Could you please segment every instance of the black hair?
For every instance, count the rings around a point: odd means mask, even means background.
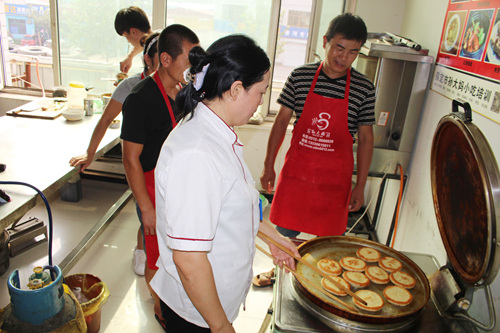
[[[147,35],[147,34],[142,36],[140,40],[140,44],[143,48],[143,55],[147,55],[152,58],[154,57],[158,50],[157,47],[158,43],[158,39],[157,37],[161,34],[158,32],[154,32],[154,33]],[[146,59],[143,59],[144,67],[144,71],[147,71],[148,66],[145,60]]]
[[[204,66],[209,64],[203,83],[199,90],[195,89],[192,82],[182,89],[177,95],[175,104],[177,112],[183,118],[191,114],[194,110],[199,102],[204,99],[211,100],[218,98],[222,98],[223,93],[230,89],[232,84],[236,81],[241,81],[244,88],[248,89],[254,84],[263,80],[263,76],[270,69],[270,62],[264,50],[257,45],[254,40],[244,35],[239,34],[235,34],[221,38],[213,43],[206,52],[200,47],[193,47],[190,52],[189,59],[192,66],[189,71],[191,76],[201,72]]]
[[[122,36],[124,32],[129,33],[131,28],[135,28],[139,30],[144,33],[150,32],[151,28],[149,20],[145,12],[140,8],[136,6],[129,6],[131,7],[121,9],[115,16],[115,29],[118,35]]]
[[[183,51],[183,42],[187,41],[193,44],[199,44],[199,40],[196,34],[192,30],[187,27],[183,25],[177,24],[173,24],[168,26],[161,32],[158,43],[158,51],[160,55],[165,52],[171,56],[174,61]]]
[[[362,18],[356,15],[349,13],[343,13],[334,18],[330,23],[326,34],[325,35],[328,42],[338,34],[342,35],[344,39],[360,41],[363,45],[366,41],[367,37],[367,28]]]

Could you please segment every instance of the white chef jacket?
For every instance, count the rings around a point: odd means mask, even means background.
[[[243,159],[243,147],[233,129],[207,107],[203,103],[199,103],[192,118],[179,124],[171,133],[163,145],[155,170],[157,229],[160,256],[157,263],[159,268],[151,282],[151,286],[163,301],[174,311],[186,320],[202,327],[208,326],[185,292],[172,257],[172,250],[193,251],[206,251],[212,267],[218,295],[229,321],[234,321],[251,284],[253,259],[255,250],[255,239],[259,225],[259,196],[250,172]]]

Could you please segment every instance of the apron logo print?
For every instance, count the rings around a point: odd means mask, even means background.
[[[327,129],[329,125],[329,120],[331,117],[331,115],[323,112],[319,114],[319,117],[316,117],[312,119],[312,125],[316,125],[320,131]]]

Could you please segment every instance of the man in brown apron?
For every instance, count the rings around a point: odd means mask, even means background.
[[[349,211],[358,211],[364,203],[364,191],[373,150],[373,134],[375,94],[373,84],[362,74],[351,67],[367,37],[367,29],[362,19],[349,13],[345,13],[333,19],[323,40],[326,58],[323,62],[301,66],[291,73],[278,100],[281,105],[269,138],[264,170],[261,179],[262,187],[269,191],[273,191],[275,179],[274,162],[294,111],[297,117],[292,137],[291,146],[286,155],[284,166],[280,173],[271,207],[270,219],[286,237],[296,237],[300,231],[320,236],[343,234],[346,229]],[[352,178],[354,165],[353,150],[354,137],[357,132],[358,137],[357,160],[357,180],[355,186],[352,190]]]

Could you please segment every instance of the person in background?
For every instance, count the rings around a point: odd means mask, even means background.
[[[288,237],[295,237],[301,232],[320,236],[331,235],[341,235],[345,233],[348,219],[348,211],[358,211],[364,203],[364,190],[373,153],[373,134],[375,95],[374,87],[367,77],[351,67],[367,37],[366,25],[360,17],[349,13],[345,13],[333,18],[323,39],[323,46],[325,50],[325,60],[319,63],[307,64],[292,71],[277,101],[281,106],[274,122],[269,138],[261,181],[262,188],[270,193],[274,188],[276,176],[274,166],[277,153],[282,143],[291,118],[294,112],[297,118],[294,128],[290,147],[286,155],[284,166],[280,173],[270,211],[270,219],[281,233]],[[356,184],[352,190],[353,165],[353,145],[357,133],[357,171]],[[261,279],[263,284],[271,284],[265,272]]]
[[[164,326],[158,297],[149,285],[157,269],[156,264],[158,257],[158,245],[156,235],[156,225],[154,171],[162,144],[176,124],[176,116],[173,111],[174,101],[181,87],[181,82],[186,83],[183,72],[190,66],[188,57],[190,49],[199,44],[199,39],[193,31],[183,25],[175,24],[167,27],[161,32],[158,42],[158,49],[160,65],[156,72],[138,83],[126,99],[123,108],[123,120],[121,136],[123,143],[123,162],[128,182],[137,202],[137,211],[144,235],[147,261],[145,272],[146,282],[155,301],[154,312],[158,321]]]
[[[176,105],[182,116],[180,124],[169,136],[163,145],[155,172],[157,207],[157,232],[160,251],[159,269],[150,284],[160,297],[163,316],[166,320],[166,332],[234,332],[232,325],[244,300],[250,284],[257,231],[260,230],[285,246],[299,256],[297,250],[289,240],[281,235],[268,223],[259,221],[259,195],[249,170],[244,162],[242,144],[234,131],[234,126],[246,124],[263,100],[263,96],[268,89],[270,76],[270,63],[264,51],[251,39],[243,35],[232,35],[222,38],[212,44],[205,53],[201,47],[192,48],[189,59],[192,65],[190,73],[195,80],[183,89],[176,98]],[[294,266],[294,260],[275,246],[269,245],[276,263]]]
[[[143,35],[152,33],[148,17],[142,9],[136,6],[130,6],[130,7],[122,9],[116,14],[114,23],[117,34],[126,38],[128,42],[132,45],[132,49],[124,60],[120,61],[120,71],[127,74],[132,65],[133,58],[138,54],[142,52],[143,48],[140,42]]]
[[[151,74],[157,69],[159,62],[157,48],[157,42],[160,34],[157,32],[150,35],[144,35],[140,43],[144,46],[143,58],[144,68],[143,73],[138,73],[123,81],[119,85],[112,94],[111,98],[94,130],[86,153],[78,156],[72,157],[69,163],[72,167],[80,166],[80,170],[83,171],[92,163],[97,149],[109,126],[121,111],[123,103],[132,89],[138,82]],[[143,246],[143,237],[140,227],[137,234],[137,244],[133,256],[133,266],[134,272],[138,275],[144,275],[145,269],[146,257]]]

